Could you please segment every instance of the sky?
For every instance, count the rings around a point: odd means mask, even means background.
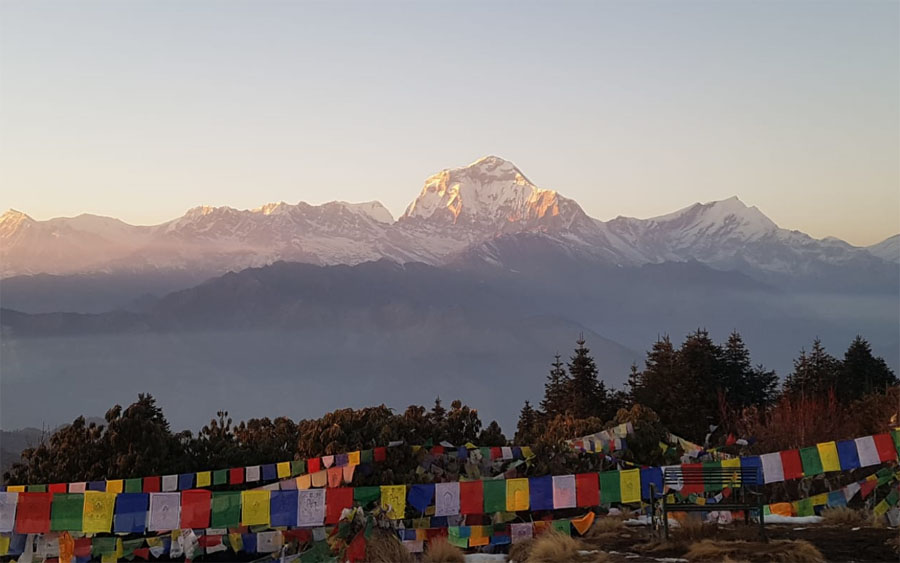
[[[493,154],[514,162],[533,182],[577,200],[590,216],[606,220],[620,215],[650,218],[691,204],[737,196],[785,227],[866,245],[900,232],[900,3],[895,1],[799,2],[285,2],[249,1],[55,2],[3,0],[0,4],[0,205],[43,219],[87,212],[117,217],[134,224],[154,224],[177,217],[196,204],[254,208],[268,202],[382,201],[397,217],[420,191],[426,176]]]

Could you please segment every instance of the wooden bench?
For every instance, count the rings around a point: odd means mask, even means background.
[[[684,471],[680,468],[667,468],[664,473],[664,486],[669,489],[680,490],[684,485],[703,486],[711,486],[715,489],[730,489],[731,495],[722,502],[701,505],[691,502],[669,503],[666,492],[652,494],[654,515],[656,498],[662,496],[662,516],[667,540],[669,535],[668,514],[672,512],[702,512],[743,510],[745,515],[745,523],[750,524],[750,510],[757,510],[761,540],[765,538],[762,488],[764,484],[760,467],[736,467],[732,468],[712,467],[702,467]]]

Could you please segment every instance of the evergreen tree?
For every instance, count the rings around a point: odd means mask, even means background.
[[[664,407],[666,414],[656,411],[674,432],[694,441],[699,442],[703,440],[711,424],[717,424],[719,420],[719,393],[723,391],[722,350],[710,339],[707,330],[700,329],[688,336],[676,355],[675,383],[665,390],[668,394],[668,404]]]
[[[790,395],[811,397],[816,396],[824,396],[836,389],[841,370],[841,363],[825,351],[820,339],[816,338],[813,343],[813,348],[808,354],[803,350],[798,358],[794,360],[794,371],[786,380],[784,386],[785,393]]]
[[[608,415],[609,404],[607,391],[603,382],[598,379],[598,370],[582,335],[576,342],[575,354],[568,364],[569,375],[568,412],[577,419],[586,418],[594,416],[601,417]]]
[[[569,398],[569,389],[570,379],[564,368],[560,354],[555,354],[555,361],[551,364],[552,368],[549,373],[545,386],[544,397],[540,405],[542,411],[549,417],[553,417],[559,414],[564,414],[568,406]]]
[[[737,331],[733,331],[722,349],[722,377],[721,386],[725,395],[726,402],[731,408],[739,409],[750,406],[756,406],[761,407],[771,403],[776,396],[778,379],[774,371],[766,370],[761,364],[755,368],[751,365],[750,354],[741,336]]]
[[[480,446],[489,447],[497,447],[506,446],[508,442],[501,429],[498,423],[494,419],[480,434],[477,442]]]
[[[837,397],[840,401],[848,402],[874,392],[883,392],[888,386],[898,385],[898,378],[888,366],[883,358],[873,356],[869,343],[858,334],[846,351],[841,367],[836,387]]]
[[[536,425],[538,421],[538,412],[531,406],[530,402],[526,400],[524,405],[520,412],[520,416],[518,422],[515,437],[515,443],[528,445],[534,443],[536,437],[535,435]]]
[[[638,371],[636,366],[632,366],[632,372],[629,378],[628,385],[631,402],[648,407],[665,419],[666,407],[672,398],[669,392],[670,387],[675,384],[677,376],[676,369],[677,353],[667,335],[655,342],[652,348],[646,355],[644,371]]]

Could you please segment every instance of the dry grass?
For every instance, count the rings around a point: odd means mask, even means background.
[[[867,515],[861,511],[852,509],[847,507],[834,507],[823,510],[821,514],[824,524],[840,526],[860,526],[866,523]]]
[[[607,560],[607,556],[604,552],[580,553],[587,550],[587,546],[582,542],[569,536],[551,530],[542,534],[532,542],[522,542],[531,544],[526,548],[525,546],[516,551],[527,551],[527,553],[514,553],[514,549],[510,549],[510,560],[525,563],[602,563]],[[522,555],[526,555],[524,559],[519,559]],[[517,547],[523,544],[517,544],[512,547]]]
[[[367,541],[366,546],[366,561],[370,563],[413,563],[414,559],[412,555],[403,545],[395,533],[382,530],[375,530],[372,535]]]
[[[530,555],[534,540],[529,540],[512,544],[511,543],[508,555],[508,562],[525,563]]]
[[[585,535],[588,538],[593,538],[602,537],[608,534],[618,532],[624,528],[624,522],[625,518],[621,516],[598,516]]]
[[[715,541],[706,539],[691,545],[685,557],[691,562],[722,561],[728,560],[735,561],[759,562],[794,563],[823,563],[825,560],[820,551],[809,542],[801,540],[796,541],[782,540],[765,543],[759,542],[731,541]]]
[[[696,542],[705,539],[715,537],[718,531],[718,526],[713,523],[706,523],[696,514],[687,514],[685,517],[678,520],[679,526],[670,528],[670,532],[677,540],[687,542]]]
[[[465,563],[465,555],[461,549],[451,544],[444,538],[436,538],[428,543],[424,557],[424,563]]]

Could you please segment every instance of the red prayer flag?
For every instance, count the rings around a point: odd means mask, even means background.
[[[348,561],[350,563],[365,562],[366,554],[366,544],[363,531],[360,531],[349,544],[345,552],[344,560]]]
[[[244,481],[244,467],[240,467],[236,468],[229,469],[229,484],[242,484]]]
[[[443,446],[437,445],[439,446],[433,446],[431,452],[434,455],[440,455],[444,454],[445,451]]]
[[[151,477],[145,477],[143,480],[143,492],[147,493],[154,492],[160,492],[161,488],[161,478],[158,476]]]
[[[426,536],[427,540],[431,540],[435,538],[446,537],[448,536],[448,528],[444,527],[445,528],[430,528],[426,530]],[[460,484],[463,485],[462,481]]]
[[[590,507],[599,505],[599,487],[598,474],[594,472],[592,473],[584,473],[576,475],[576,502],[578,507]]]
[[[733,433],[729,433],[726,439],[725,445],[728,446],[732,445],[736,443],[736,439]]]
[[[704,492],[704,486],[702,476],[702,463],[698,463],[694,464],[682,464],[681,467],[685,482],[679,494],[686,496],[692,493],[700,494]],[[687,480],[691,480],[691,484],[688,484]]]
[[[149,548],[138,548],[133,551],[134,555],[144,560],[149,560],[150,554]]]
[[[780,453],[783,469],[783,475],[785,480],[799,479],[804,476],[799,450],[795,449],[782,451]]]
[[[330,488],[338,488],[342,484],[343,478],[343,467],[336,466],[327,469],[327,486]]]
[[[67,483],[55,483],[48,486],[48,492],[53,493],[67,493],[67,489],[68,485]]]
[[[386,447],[375,447],[373,457],[375,462],[382,462],[386,460]]]
[[[888,433],[884,433],[872,436],[881,462],[888,462],[897,459],[897,451],[892,439]]]
[[[50,513],[53,494],[48,492],[39,493],[33,492],[19,493],[16,507],[15,526],[15,532],[19,534],[38,533],[50,533]]]
[[[876,488],[877,484],[877,480],[873,479],[874,480],[865,480],[860,483],[860,488],[861,498],[865,498]]]
[[[92,541],[90,537],[80,538],[74,540],[74,556],[80,558],[91,557],[92,553]]]
[[[483,499],[483,484],[481,480],[476,481],[460,482],[460,514],[481,514],[484,512]]]
[[[181,492],[181,528],[209,528],[210,521],[211,491],[203,489],[186,490]]]
[[[499,447],[492,447],[490,450],[491,455],[491,459],[494,460],[502,458],[502,449]]]
[[[286,541],[295,540],[300,544],[304,544],[312,540],[312,531],[308,529],[295,529],[291,530],[284,530],[282,533]]]
[[[316,457],[317,458],[312,458],[308,459],[307,463],[307,467],[308,473],[316,473],[321,470],[321,462],[320,458]]]
[[[351,487],[340,487],[336,488],[330,488],[326,490],[326,496],[325,500],[326,508],[326,513],[325,524],[336,524],[339,522],[342,510],[353,506],[353,499],[354,489]]]

